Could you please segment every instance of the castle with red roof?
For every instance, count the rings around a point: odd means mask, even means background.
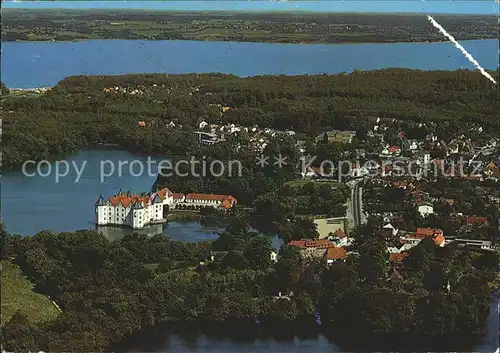
[[[151,224],[162,223],[166,221],[164,217],[164,207],[166,206],[170,209],[176,208],[180,205],[186,205],[200,207],[215,207],[224,209],[228,209],[236,205],[237,201],[232,195],[221,195],[194,193],[185,194],[171,192],[167,187],[152,193],[140,195],[134,195],[120,191],[115,195],[106,200],[101,195],[95,205],[95,221],[97,225],[113,225],[128,226],[132,228],[142,228]]]

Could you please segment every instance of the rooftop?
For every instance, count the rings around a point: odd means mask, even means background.
[[[346,255],[346,252],[344,248],[342,247],[329,247],[325,253],[325,256],[327,260],[332,260],[345,259]]]

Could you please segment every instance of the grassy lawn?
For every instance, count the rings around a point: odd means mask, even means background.
[[[293,187],[301,187],[309,183],[315,182],[313,180],[309,179],[295,179],[297,180],[293,180],[286,182],[286,185],[289,185]]]
[[[29,318],[32,322],[49,321],[56,318],[59,312],[53,303],[45,296],[32,291],[33,285],[21,272],[20,268],[9,260],[1,260],[1,325],[3,326],[18,309]]]
[[[327,184],[327,183],[331,185],[334,184],[338,184],[332,186],[336,187],[340,184],[335,180],[324,180],[304,179],[296,179],[294,180],[290,180],[284,184],[289,185],[293,187],[302,187],[307,184],[310,183],[315,183],[320,185],[323,184]]]
[[[172,210],[167,216],[167,220],[170,221],[196,221],[200,219],[201,217],[198,211],[186,210]]]

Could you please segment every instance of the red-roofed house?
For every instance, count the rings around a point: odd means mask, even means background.
[[[471,226],[487,226],[488,224],[488,218],[486,217],[479,217],[473,216],[470,216],[466,217],[466,225]]]
[[[389,147],[388,151],[392,154],[398,154],[396,153],[400,152],[401,148],[398,146],[392,146],[390,147]]]
[[[314,240],[308,239],[303,239],[301,240],[297,240],[289,242],[288,245],[295,246],[299,247],[301,249],[301,253],[304,258],[311,257],[319,257],[323,256],[326,250],[330,247],[334,247],[335,245],[334,243],[327,239]]]
[[[173,198],[173,202],[176,203],[184,202],[185,198],[185,195],[181,193],[174,193],[172,194]]]
[[[189,204],[193,204],[203,206],[212,206],[216,207],[221,206],[222,203],[227,200],[231,208],[232,207],[237,204],[237,200],[233,196],[229,195],[205,194],[197,193],[190,193],[185,196],[184,203]]]
[[[345,261],[346,256],[346,252],[344,248],[342,247],[329,247],[324,254],[324,258],[326,262],[327,266],[335,262],[340,261]]]
[[[407,252],[404,252],[400,253],[391,253],[389,256],[389,263],[394,266],[401,266],[406,258],[408,257],[408,253]]]
[[[352,239],[348,238],[345,232],[341,229],[337,229],[329,238],[331,240],[338,246],[349,246],[352,241]]]
[[[404,235],[400,237],[400,241],[404,244],[400,251],[406,251],[415,246],[419,244],[422,239],[427,238],[431,238],[437,246],[441,247],[445,247],[445,238],[443,233],[441,229],[423,228],[417,228],[416,232]]]

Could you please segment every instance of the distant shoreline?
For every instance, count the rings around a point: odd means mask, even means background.
[[[304,13],[308,12],[317,13],[401,13],[408,14],[412,13],[421,14],[475,14],[496,15],[499,6],[493,2],[468,1],[454,2],[421,2],[414,1],[380,2],[376,4],[372,1],[363,1],[236,1],[191,1],[187,2],[179,1],[63,1],[52,2],[48,1],[2,1],[3,9],[42,10],[119,10],[144,11],[200,11],[261,12],[285,12]]]
[[[444,42],[445,38],[432,27],[425,16],[417,14],[377,13],[355,13],[301,12],[297,13],[282,11],[267,12],[263,11],[246,12],[214,10],[210,11],[122,10],[101,9],[93,11],[79,9],[35,10],[6,9],[2,14],[2,42],[44,42],[49,41],[66,42],[101,39],[160,40],[177,40],[272,43],[320,44]],[[495,15],[446,15],[436,17],[440,24],[458,40],[498,39],[498,21]]]

